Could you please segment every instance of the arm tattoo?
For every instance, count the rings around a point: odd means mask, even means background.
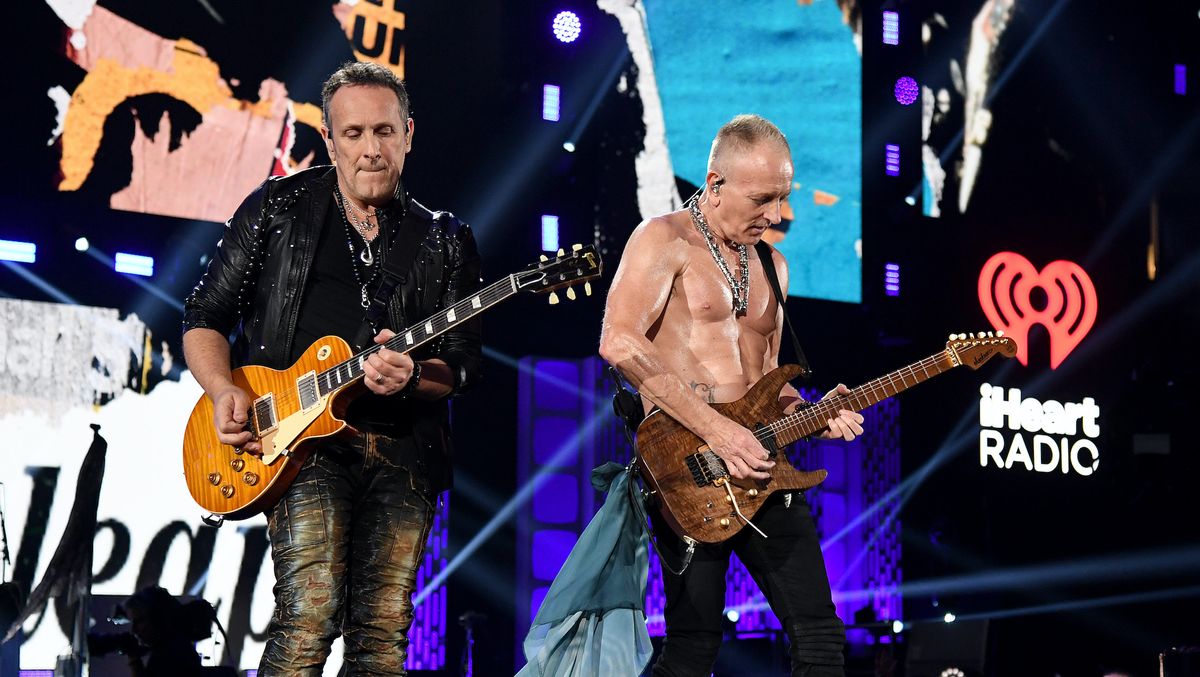
[[[693,381],[688,384],[706,403],[712,404],[715,403],[714,386],[711,384]]]

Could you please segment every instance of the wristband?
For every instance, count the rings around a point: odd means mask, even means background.
[[[407,397],[416,391],[419,385],[421,379],[422,369],[421,363],[414,361],[412,371],[408,380],[405,385],[397,394]]]

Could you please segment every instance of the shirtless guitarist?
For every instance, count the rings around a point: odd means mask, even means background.
[[[776,126],[760,116],[738,115],[720,129],[712,143],[704,188],[684,209],[644,221],[631,235],[609,292],[599,353],[639,389],[648,407],[656,406],[699,436],[724,461],[734,479],[767,479],[774,464],[751,431],[707,406],[739,399],[766,373],[777,367],[784,312],[776,301],[754,248],[770,224],[777,224],[792,185],[793,171],[788,143]],[[747,528],[721,544],[698,544],[687,569],[679,576],[664,570],[666,641],[653,673],[656,677],[710,675],[721,642],[726,568],[734,551],[759,585],[790,638],[793,676],[843,675],[844,625],[836,616],[815,526],[802,493],[773,495],[751,521],[771,537],[767,540]],[[842,409],[822,435],[828,439],[852,440],[863,431],[861,414]],[[656,513],[651,517],[659,547],[678,563],[687,547]],[[783,290],[787,288],[787,265],[781,254],[772,249],[772,260]],[[792,411],[802,400],[790,384],[779,395]],[[841,383],[827,397],[850,393]]]

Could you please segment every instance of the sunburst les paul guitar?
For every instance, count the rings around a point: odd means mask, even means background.
[[[822,431],[841,408],[859,411],[955,367],[965,365],[974,370],[998,354],[1012,358],[1018,348],[1011,338],[990,333],[952,335],[943,351],[850,390],[850,394],[816,402],[785,415],[779,396],[784,384],[801,374],[797,365],[784,365],[763,376],[744,397],[734,402],[712,405],[718,412],[753,431],[776,465],[770,470],[771,478],[761,481],[731,479],[723,460],[710,450],[700,438],[660,410],[655,410],[640,424],[637,434],[638,464],[642,477],[657,497],[663,517],[680,536],[706,543],[719,543],[740,532],[773,492],[809,489],[826,479],[827,470],[798,471],[779,450],[803,437]]]
[[[347,342],[331,335],[314,342],[290,368],[281,371],[254,365],[233,370],[233,381],[250,395],[252,403],[247,426],[264,447],[261,459],[218,441],[214,427],[212,401],[205,395],[198,400],[187,422],[183,444],[184,475],[191,495],[200,506],[214,515],[211,520],[248,518],[272,507],[287,489],[318,440],[349,429],[343,418],[350,401],[368,391],[362,383],[364,361],[383,346],[376,345],[355,354]],[[575,299],[574,283],[584,282],[585,293],[590,294],[588,280],[602,274],[602,260],[593,246],[575,245],[570,252],[559,251],[557,258],[547,258],[501,280],[425,320],[398,332],[384,347],[406,354],[520,292],[550,293],[550,303],[558,303],[557,290],[565,287],[568,299]]]

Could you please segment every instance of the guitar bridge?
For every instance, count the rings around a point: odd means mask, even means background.
[[[685,457],[686,464],[697,486],[702,487],[712,484],[728,476],[728,472],[724,465],[723,461],[710,450],[706,450]]]

